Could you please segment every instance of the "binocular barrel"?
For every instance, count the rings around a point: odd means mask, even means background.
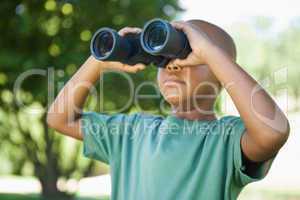
[[[142,63],[147,65],[152,63],[158,66],[163,66],[166,62],[164,58],[160,56],[154,56],[144,51],[140,43],[140,34],[127,34],[124,36],[120,36],[114,29],[106,28],[106,27],[98,30],[93,36],[91,41],[90,48],[92,55],[97,59],[103,61],[116,61],[131,65],[137,64],[138,63]]]
[[[91,53],[96,59],[104,61],[116,61],[132,65],[139,63],[148,64],[152,63],[158,67],[165,67],[171,58],[185,58],[191,51],[187,38],[183,32],[173,28],[171,24],[164,20],[159,19],[155,19],[148,22],[145,26],[141,34],[127,34],[124,36],[120,36],[114,29],[108,28],[101,28],[93,35],[90,46]]]
[[[186,57],[191,51],[190,45],[186,36],[182,31],[176,29],[168,22],[164,20],[160,19],[154,19],[145,24],[141,37],[141,43],[144,50],[150,54],[163,56],[171,59],[174,58],[178,58],[182,59]]]
[[[100,28],[94,35],[91,41],[91,51],[95,58],[99,60],[120,61],[122,61],[128,57],[130,53],[130,45],[129,41],[121,37],[115,30],[108,28]]]

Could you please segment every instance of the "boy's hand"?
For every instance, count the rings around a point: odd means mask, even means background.
[[[179,66],[196,66],[202,64],[206,64],[205,58],[204,51],[212,45],[212,42],[206,34],[198,27],[190,23],[181,21],[174,21],[176,22],[171,22],[172,26],[177,29],[183,31],[186,35],[190,45],[192,52],[184,59],[176,59],[172,61],[172,64]]]
[[[135,73],[141,70],[145,69],[146,66],[144,64],[140,63],[134,65],[130,65],[119,62],[111,61],[99,61],[101,64],[102,68],[106,69],[113,70],[123,71],[131,73]],[[137,34],[141,32],[141,29],[136,27],[124,27],[126,28],[122,28],[119,32],[119,35],[123,36],[130,33],[135,33]]]

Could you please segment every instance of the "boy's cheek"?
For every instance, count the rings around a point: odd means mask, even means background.
[[[161,73],[161,69],[160,68],[157,74],[157,83],[159,87],[160,90],[162,90],[163,76],[162,71]]]

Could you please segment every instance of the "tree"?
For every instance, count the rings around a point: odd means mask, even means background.
[[[176,0],[159,0],[155,1],[147,0],[49,0],[45,1],[39,0],[5,0],[0,3],[1,30],[0,47],[0,137],[1,151],[5,152],[12,164],[11,173],[20,174],[32,174],[40,180],[42,187],[42,195],[48,198],[62,196],[62,192],[57,186],[58,179],[80,178],[91,173],[95,167],[95,162],[84,160],[80,155],[81,144],[72,141],[70,146],[66,147],[66,138],[62,137],[47,127],[45,118],[48,106],[63,85],[89,55],[89,43],[92,33],[102,26],[109,26],[117,29],[124,26],[141,26],[148,20],[155,17],[172,18],[179,9]],[[105,75],[106,87],[114,86],[114,90],[105,90],[105,101],[103,109],[116,108],[121,106],[128,98],[128,89],[117,74]],[[149,67],[145,72],[130,76],[138,83],[144,80],[154,80],[156,71],[154,67]],[[160,104],[160,98],[151,102],[145,102],[141,104],[150,109]],[[34,73],[23,81],[20,88],[13,89],[22,76],[30,72]],[[94,98],[90,98],[87,106],[99,101]],[[154,91],[152,87],[142,91],[150,93]],[[124,113],[135,108],[132,104]],[[53,80],[52,84],[47,80]]]
[[[298,65],[300,61],[299,54],[299,48],[295,48],[300,45],[299,33],[300,35],[300,29],[299,18],[292,20],[287,28],[279,29],[275,26],[273,21],[270,19],[262,17],[252,19],[253,24],[247,23],[232,26],[232,33],[234,33],[238,48],[238,60],[241,66],[245,67],[254,74],[258,80],[269,80],[270,87],[266,88],[269,92],[271,92],[276,96],[278,91],[282,89],[288,89],[289,97],[294,97],[295,103],[294,108],[290,107],[289,109],[294,109],[296,112],[299,108],[300,89],[298,83],[300,69]]]

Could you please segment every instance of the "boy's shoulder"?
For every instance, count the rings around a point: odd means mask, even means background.
[[[186,121],[185,119],[178,119],[175,116],[176,120],[170,120],[171,119],[175,118],[170,115],[165,116],[160,114],[155,114],[143,112],[122,113],[118,113],[110,114],[98,112],[90,111],[83,113],[89,117],[90,117],[94,119],[94,121],[104,121],[102,120],[113,122],[111,121],[122,123],[122,122],[133,123],[143,122],[144,123],[162,122],[164,120],[169,118],[170,119],[168,120],[173,122],[176,121]],[[210,126],[214,126],[216,125],[220,126],[233,127],[239,125],[243,125],[243,122],[240,116],[228,115],[224,115],[226,116],[222,116],[215,120],[210,121],[213,123],[209,123]],[[201,121],[193,120],[187,120],[193,124],[199,122],[201,123]],[[186,123],[182,124],[186,125]],[[191,124],[191,123],[187,123],[187,124]]]
[[[239,126],[237,125],[242,125],[244,124],[240,116],[230,115],[224,115],[215,120],[210,121],[213,122],[208,124],[212,126],[216,125],[220,125],[228,127]],[[165,120],[169,118],[174,118],[173,116],[169,115],[166,116],[158,114],[152,114],[144,112],[135,112],[137,113],[126,114],[129,118],[133,118],[137,119],[141,121],[145,120],[149,122],[152,121],[160,121]],[[187,121],[192,122],[192,124],[199,122],[201,122],[202,121],[192,120],[186,120]],[[178,119],[181,121],[186,121],[184,120],[186,119]],[[185,123],[184,123],[185,125],[187,124]],[[189,124],[191,123],[186,123]]]
[[[150,123],[154,121],[160,121],[164,119],[164,115],[153,114],[142,112],[121,113],[108,113],[92,111],[87,111],[82,113],[82,118],[88,120],[101,123],[119,123],[120,125],[124,123],[134,125],[132,124],[137,124],[141,122],[146,123]]]
[[[141,118],[156,119],[164,119],[164,116],[163,115],[155,114],[148,113],[144,112],[136,112],[135,115],[137,115],[141,117]]]
[[[230,115],[225,115],[221,117],[217,120],[221,123],[230,124],[237,123],[242,121],[242,118],[240,116]]]

